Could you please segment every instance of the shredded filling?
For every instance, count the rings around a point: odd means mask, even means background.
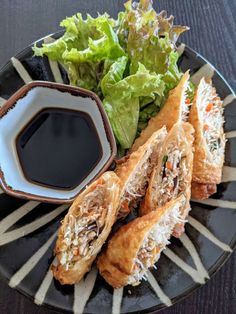
[[[123,214],[125,214],[129,212],[130,208],[135,208],[145,194],[149,178],[151,174],[153,168],[153,164],[151,162],[150,157],[147,153],[148,157],[138,166],[137,172],[136,170],[134,174],[128,183],[127,183],[125,191],[121,199],[121,206],[119,211],[119,215],[123,216]]]
[[[148,269],[148,268],[152,267],[156,263],[159,258],[161,251],[170,243],[169,240],[171,236],[172,231],[177,223],[181,223],[185,222],[181,219],[180,208],[180,204],[176,204],[170,211],[166,212],[160,220],[150,231],[145,238],[140,248],[135,260],[134,271],[130,277],[129,275],[128,284],[134,285],[138,285],[142,279],[146,279],[145,275]],[[183,199],[184,202],[184,196]]]
[[[78,216],[74,215],[69,215],[69,221],[66,227],[65,227],[63,243],[61,254],[60,264],[65,266],[66,270],[72,267],[76,261],[83,257],[87,255],[89,251],[93,249],[93,245],[96,240],[103,229],[105,224],[105,219],[107,212],[107,208],[104,206],[105,190],[102,185],[98,185],[94,190],[87,194],[78,209]]]
[[[130,209],[137,207],[144,195],[145,195],[150,176],[155,164],[157,157],[158,148],[156,143],[160,141],[160,137],[158,137],[154,145],[147,150],[145,155],[141,162],[138,165],[126,185],[125,191],[121,198],[120,207],[119,211],[118,218],[126,216],[129,213]],[[165,135],[161,134],[161,138]]]
[[[204,83],[200,100],[199,101],[200,117],[203,122],[203,135],[206,141],[209,152],[212,154],[216,162],[219,160],[224,152],[225,142],[223,127],[224,122],[223,111],[223,103],[217,95],[214,88],[210,84]]]
[[[190,110],[191,102],[189,98],[188,97],[188,92],[187,94],[189,83],[188,81],[187,84],[185,88],[185,91],[183,97],[181,106],[182,110],[181,115],[182,121],[186,122],[188,119],[189,112]]]
[[[178,196],[181,191],[185,190],[185,177],[187,174],[186,162],[186,158],[175,144],[171,143],[168,148],[166,155],[163,156],[161,171],[158,175],[156,186],[155,200],[156,200],[158,206],[162,206],[172,199]]]

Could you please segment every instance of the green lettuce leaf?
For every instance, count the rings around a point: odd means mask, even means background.
[[[100,92],[98,83],[100,79],[99,76],[99,64],[91,64],[87,62],[82,63],[78,64],[70,62],[66,62],[66,66],[71,86],[72,85],[87,89],[92,90],[98,93]]]
[[[137,126],[139,117],[139,101],[138,97],[124,97],[121,99],[114,98],[108,95],[103,102],[104,106],[109,118],[114,134],[118,143],[120,144],[121,148],[125,149],[130,148],[135,138],[137,130]]]
[[[101,16],[93,20],[97,30],[103,35],[98,39],[92,39],[90,36],[87,41],[89,46],[84,50],[80,50],[75,48],[69,50],[65,50],[62,56],[66,63],[67,61],[76,63],[87,62],[99,62],[106,59],[115,59],[126,54],[119,44],[118,38],[108,20],[106,16]]]
[[[125,71],[128,59],[126,56],[124,56],[120,58],[111,65],[109,70],[103,78],[101,82],[101,89],[104,96],[105,96],[110,93],[110,90],[114,84],[122,80],[124,72]]]
[[[131,147],[136,135],[137,131],[139,117],[140,103],[140,97],[148,97],[153,100],[158,96],[156,95],[163,96],[165,86],[163,81],[161,80],[161,76],[154,73],[150,73],[140,62],[137,72],[135,74],[128,76],[122,79],[122,73],[124,69],[124,59],[120,58],[120,71],[116,72],[117,64],[111,67],[107,74],[103,79],[102,84],[102,90],[105,91],[105,97],[103,103],[110,121],[116,138],[121,147],[126,149]]]
[[[41,48],[36,46],[33,48],[35,55],[40,56],[46,55],[49,59],[59,61],[66,70],[71,84],[99,92],[99,83],[102,77],[104,62],[108,60],[115,60],[120,57],[125,55],[124,51],[121,47],[117,35],[113,29],[114,21],[109,18],[107,14],[101,15],[96,18],[89,16],[84,20],[81,14],[77,14],[62,21],[60,25],[65,28],[65,32],[63,36],[54,42],[43,44]]]
[[[153,117],[159,112],[160,108],[155,102],[152,102],[152,103],[148,105],[140,111],[138,125],[138,134],[147,126],[148,122],[149,119]]]
[[[71,17],[68,17],[61,22],[60,25],[61,27],[65,28],[65,32],[61,37],[53,42],[44,44],[43,42],[42,47],[33,46],[33,50],[36,56],[41,56],[46,55],[50,59],[55,61],[59,61],[63,62],[63,54],[66,50],[70,50],[74,48],[81,50],[88,48],[88,38],[92,36],[95,38],[99,38],[99,32],[96,28],[94,19],[88,15],[86,20],[83,19],[81,14],[79,13]]]
[[[178,53],[174,51],[171,51],[169,55],[169,62],[167,71],[164,73],[162,78],[166,85],[165,91],[167,92],[175,87],[176,87],[182,76],[182,73],[178,68],[177,62],[179,57]]]
[[[187,91],[187,95],[190,100],[190,102],[193,102],[194,98],[195,91],[196,87],[190,80],[189,83]]]

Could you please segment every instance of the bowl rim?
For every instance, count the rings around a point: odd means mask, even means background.
[[[7,114],[9,110],[15,106],[18,100],[26,96],[28,92],[34,88],[39,87],[43,87],[51,89],[55,89],[61,92],[67,92],[72,95],[77,96],[88,97],[95,101],[102,118],[103,123],[103,127],[105,131],[110,147],[110,153],[108,159],[95,176],[90,179],[89,181],[80,191],[70,198],[61,199],[50,197],[46,197],[35,194],[28,193],[23,191],[13,189],[12,187],[8,185],[5,179],[4,173],[0,167],[0,186],[6,194],[22,199],[31,200],[55,204],[63,204],[72,203],[77,196],[92,182],[98,178],[101,174],[107,170],[113,161],[117,153],[117,148],[115,139],[108,117],[101,101],[97,94],[91,91],[82,88],[61,83],[46,81],[35,80],[24,85],[13,94],[3,105],[0,109],[0,121],[3,116]],[[29,180],[25,177],[27,181]]]

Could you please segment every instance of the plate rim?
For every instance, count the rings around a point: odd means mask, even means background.
[[[231,240],[229,245],[233,252],[228,252],[224,251],[219,258],[215,261],[213,266],[208,269],[209,279],[206,279],[204,284],[200,284],[193,281],[193,287],[172,299],[171,300],[172,303],[170,307],[182,301],[191,295],[200,288],[210,281],[217,272],[222,268],[232,255],[235,251],[236,247],[236,231],[234,236]],[[183,43],[185,46],[184,50],[187,50],[194,54],[196,57],[202,59],[205,63],[210,65],[214,70],[227,87],[232,95],[236,97],[236,94],[234,90],[220,71],[216,69],[214,65],[200,53],[199,53],[188,45]],[[32,42],[26,47],[16,53],[13,57],[18,58],[26,53],[26,51],[33,47],[36,43],[41,43],[45,38],[52,37],[56,39],[60,37],[64,32],[63,30],[58,30]],[[133,312],[129,312],[130,314],[139,313],[148,313],[153,314],[169,307],[163,303],[158,304],[153,307],[144,309]],[[69,310],[59,308],[44,302],[41,306],[42,307],[62,313],[72,313],[73,309]],[[9,287],[15,290],[23,296],[29,299],[37,306],[39,306],[34,301],[34,297],[28,294],[17,286],[13,288]],[[10,59],[0,67],[0,75],[11,62]],[[0,280],[8,285],[9,280],[0,273]],[[82,312],[87,314],[90,312]]]

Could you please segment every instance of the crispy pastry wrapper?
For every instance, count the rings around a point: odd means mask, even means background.
[[[107,247],[98,258],[97,265],[100,273],[103,277],[112,287],[117,288],[123,287],[129,283],[129,277],[132,276],[135,270],[135,261],[138,255],[138,253],[144,241],[148,234],[158,223],[165,214],[173,210],[174,206],[181,207],[182,203],[185,202],[185,196],[181,195],[177,200],[173,200],[161,208],[157,211],[153,211],[146,215],[135,219],[129,223],[121,227],[112,237],[109,241]],[[161,245],[156,247],[151,253],[151,263],[150,267],[152,267],[159,257],[160,252],[166,247]],[[169,232],[168,236],[170,238],[174,225],[169,224],[168,228]],[[156,230],[158,233],[158,225]]]
[[[55,253],[58,261],[58,266],[52,268],[53,274],[56,279],[60,281],[61,284],[73,284],[80,281],[83,277],[90,269],[92,264],[107,238],[116,219],[117,210],[120,193],[120,181],[114,172],[105,172],[102,176],[90,185],[75,199],[63,221],[59,231],[55,249]],[[72,244],[68,245],[65,235],[68,230],[73,230],[75,227],[75,221],[78,223],[83,216],[96,214],[96,208],[91,210],[90,203],[96,201],[97,196],[102,198],[102,213],[104,221],[104,224],[102,229],[94,240],[92,247],[89,247],[88,251],[84,256],[79,254],[79,256],[73,255],[73,263],[62,264],[63,255],[65,251],[70,254],[77,254],[80,247],[77,247]],[[91,193],[91,199],[86,209],[83,204],[84,199],[90,195]],[[87,213],[90,209],[90,214]],[[100,192],[102,195],[98,196]]]
[[[206,199],[213,194],[216,193],[217,189],[217,185],[215,184],[203,184],[192,181],[191,186],[191,198],[194,199],[198,199],[196,200],[202,199]]]
[[[141,133],[141,134],[135,141],[131,149],[131,152],[135,151],[148,140],[153,133],[164,126],[166,126],[168,132],[174,124],[183,120],[183,110],[185,110],[185,106],[186,94],[188,86],[189,80],[189,70],[183,76],[178,85],[174,89],[170,91],[166,102],[158,114],[154,117],[149,120],[148,125]]]
[[[200,82],[195,94],[194,100],[190,112],[189,121],[193,126],[195,130],[195,136],[194,147],[195,151],[194,156],[192,181],[193,179],[192,191],[193,197],[199,199],[206,198],[216,191],[216,187],[215,185],[221,182],[222,170],[224,161],[225,137],[223,127],[224,120],[223,115],[222,102],[216,93],[215,89],[210,82],[208,82],[203,78]],[[219,123],[216,129],[217,133],[212,135],[216,137],[219,147],[212,151],[209,144],[205,138],[209,128],[209,123]],[[215,114],[211,113],[215,110]]]
[[[185,219],[189,211],[190,207],[189,200],[190,202],[191,190],[192,169],[193,161],[193,146],[194,136],[193,138],[194,131],[193,127],[188,122],[184,122],[180,123],[177,123],[173,126],[165,140],[161,149],[158,159],[157,164],[153,171],[145,197],[140,207],[139,212],[140,215],[144,215],[152,211],[157,210],[157,208],[164,205],[166,201],[158,194],[163,180],[163,166],[164,168],[163,159],[169,155],[171,147],[176,147],[180,151],[181,155],[181,161],[179,164],[179,171],[178,175],[179,185],[177,190],[175,193],[174,198],[178,196],[182,193],[184,193],[186,197],[186,202],[181,210],[182,214],[182,219]],[[168,193],[165,189],[164,194]]]
[[[167,134],[166,128],[162,127],[161,129],[153,133],[146,143],[138,148],[138,150],[132,153],[126,158],[123,159],[122,162],[118,163],[115,172],[120,179],[121,183],[121,196],[119,208],[118,218],[123,218],[128,215],[132,208],[136,207],[141,199],[145,194],[145,193],[150,176],[153,169],[157,160],[161,145]]]

